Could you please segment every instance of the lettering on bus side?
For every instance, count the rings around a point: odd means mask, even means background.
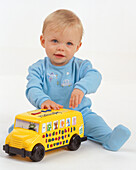
[[[77,120],[75,115],[74,117],[70,118],[63,119],[59,120],[56,120],[51,122],[47,122],[45,125],[45,122],[42,126],[42,132],[44,133],[46,129],[46,137],[45,141],[47,145],[47,148],[50,149],[58,147],[65,145],[67,145],[69,142],[71,135],[72,132],[76,131],[76,122],[77,124],[76,120]],[[80,134],[82,130],[81,131],[82,127],[80,130]]]

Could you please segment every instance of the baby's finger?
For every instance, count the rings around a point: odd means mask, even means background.
[[[71,105],[74,110],[75,107],[75,96],[73,96],[71,101]]]
[[[44,105],[41,105],[41,109],[44,109]]]
[[[74,107],[78,107],[78,106],[79,102],[78,104],[79,100],[78,102],[79,98],[78,95],[75,96]]]
[[[53,104],[49,106],[54,110],[58,109],[57,108],[57,105]]]
[[[72,98],[71,96],[69,103],[69,108],[73,107],[72,106]]]
[[[80,104],[82,100],[83,97],[80,95],[78,99],[78,104]]]
[[[70,108],[74,107],[73,106],[73,97],[71,97],[70,100]]]
[[[58,104],[57,107],[57,109],[63,108],[63,106]]]
[[[52,108],[52,109],[56,110],[60,110],[58,109],[63,108],[63,106],[58,104],[54,102],[54,104],[53,102],[51,106]]]
[[[47,109],[51,109],[50,105],[46,105],[45,108]]]

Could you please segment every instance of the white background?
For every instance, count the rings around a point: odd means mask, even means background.
[[[134,156],[136,153],[136,122],[136,113],[135,109],[136,101],[136,21],[136,0],[76,0],[20,0],[0,0],[0,137],[0,166],[4,169],[16,169],[14,168],[25,169],[31,169],[29,168],[38,169],[82,169],[84,168],[96,170],[102,169],[107,170],[112,169],[117,170],[121,168],[124,170],[132,169],[132,170],[136,168]],[[121,123],[129,127],[132,133],[131,137],[127,143],[117,152],[110,152],[105,150],[99,145],[90,141],[83,143],[80,149],[75,152],[70,152],[63,149],[53,152],[48,153],[44,160],[38,163],[33,163],[29,162],[29,159],[23,159],[19,157],[11,158],[2,151],[2,146],[8,133],[7,132],[8,127],[13,123],[15,115],[26,111],[34,109],[25,97],[26,78],[28,66],[47,55],[44,50],[40,45],[40,39],[39,39],[42,29],[42,25],[45,17],[53,11],[61,8],[68,9],[76,13],[82,21],[84,28],[83,44],[76,56],[83,59],[88,59],[92,62],[93,66],[99,70],[103,76],[102,84],[96,94],[87,95],[92,99],[93,103],[92,109],[104,118],[107,123],[113,128]]]

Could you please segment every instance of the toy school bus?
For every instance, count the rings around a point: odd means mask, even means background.
[[[41,110],[36,110],[28,112],[22,114],[18,114],[15,118],[14,128],[12,132],[7,136],[3,150],[10,155],[15,155],[17,154],[22,156],[23,157],[28,157],[33,161],[41,161],[44,156],[46,151],[52,150],[60,147],[67,146],[69,150],[77,150],[80,146],[81,142],[86,140],[87,139],[84,135],[84,127],[83,118],[81,113],[77,111],[65,109],[56,110],[52,110],[40,109]]]

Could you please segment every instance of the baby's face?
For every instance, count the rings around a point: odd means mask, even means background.
[[[67,28],[63,31],[56,31],[50,30],[47,28],[42,36],[40,37],[42,46],[44,47],[47,55],[50,59],[51,63],[56,66],[62,66],[68,63],[71,58],[72,60],[72,58],[76,52],[77,52],[81,45],[80,36],[81,35],[79,31],[75,28]]]

